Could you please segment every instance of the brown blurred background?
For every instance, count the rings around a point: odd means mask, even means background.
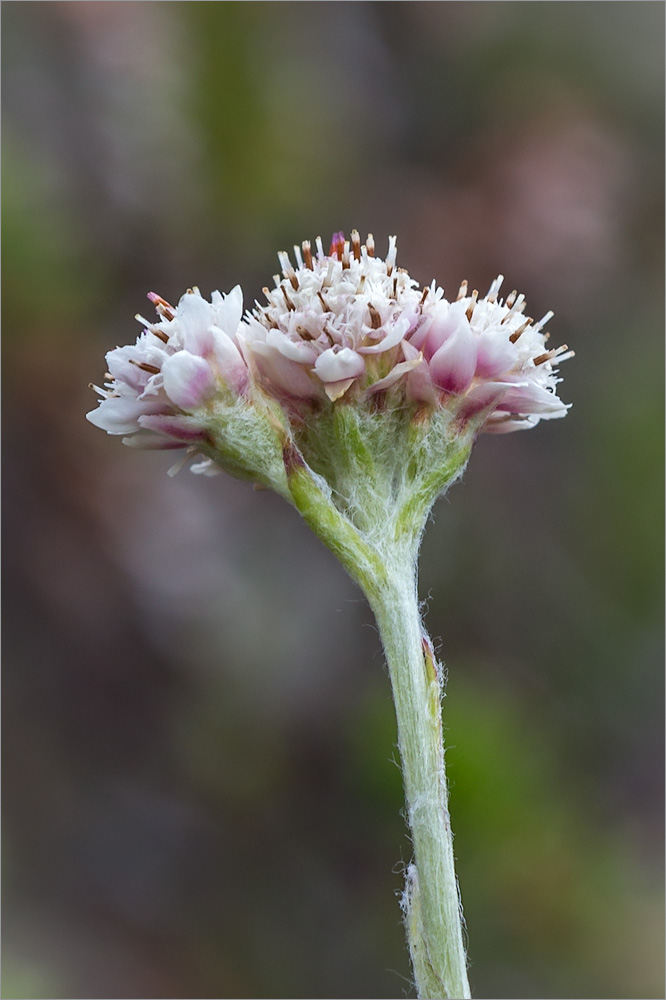
[[[84,421],[109,348],[134,340],[149,289],[173,300],[194,283],[206,294],[242,282],[248,306],[276,269],[276,250],[342,228],[398,235],[400,262],[417,278],[455,291],[464,276],[481,289],[500,271],[529,298],[531,316],[554,308],[553,336],[578,353],[563,369],[562,398],[574,404],[568,418],[524,434],[480,439],[465,479],[439,505],[424,542],[421,589],[450,674],[445,709],[453,820],[476,998],[646,998],[663,996],[662,732],[663,4],[651,2],[296,2],[33,2],[3,4],[4,124],[5,961],[4,998],[378,998],[411,995],[397,898],[408,858],[390,691],[370,613],[351,582],[290,508],[233,480],[164,475],[173,456],[131,452]]]

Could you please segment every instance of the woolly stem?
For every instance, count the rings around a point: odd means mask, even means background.
[[[464,1000],[471,996],[467,977],[460,904],[454,865],[452,835],[448,810],[441,719],[441,683],[435,665],[431,645],[423,629],[418,606],[415,559],[410,553],[392,562],[382,586],[368,596],[377,621],[390,673],[396,712],[407,816],[414,850],[414,860],[408,869],[403,904],[406,929],[418,994],[424,1000]]]
[[[431,488],[428,479],[420,491],[415,491],[407,505],[390,512],[390,504],[373,532],[359,531],[350,518],[333,503],[330,489],[322,478],[314,474],[295,447],[285,446],[284,461],[292,502],[324,543],[330,548],[363,590],[375,614],[388,665],[396,711],[407,817],[414,850],[414,861],[409,867],[402,905],[418,996],[424,1000],[465,1000],[470,997],[462,932],[462,922],[447,801],[441,716],[442,688],[430,642],[423,628],[418,606],[416,561],[423,524],[435,496],[462,471],[470,446],[457,449]]]

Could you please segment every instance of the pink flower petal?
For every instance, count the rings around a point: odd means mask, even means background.
[[[332,347],[318,356],[314,366],[314,370],[322,382],[329,383],[360,376],[365,370],[365,361],[357,352],[345,347],[336,352]]]
[[[178,305],[176,315],[179,324],[180,334],[180,343],[183,348],[193,354],[203,356],[209,353],[213,347],[213,336],[210,329],[216,318],[213,308],[197,291],[191,291],[182,296]]]
[[[498,405],[497,409],[506,412],[522,414],[539,414],[542,418],[566,416],[567,408],[555,394],[535,383],[524,383],[517,385],[513,383]]]
[[[212,326],[211,331],[213,335],[213,352],[222,378],[237,395],[241,395],[247,388],[249,381],[249,373],[245,362],[237,346],[229,336],[216,326]]]
[[[516,362],[517,352],[515,345],[510,342],[508,332],[501,327],[482,333],[477,339],[477,358],[476,375],[485,378],[494,378],[512,368]]]
[[[358,348],[358,354],[371,354],[382,353],[398,345],[403,339],[410,325],[410,319],[404,315],[394,323],[387,333],[384,339],[373,345]]]
[[[366,391],[368,396],[389,388],[393,385],[401,378],[422,364],[423,360],[422,356],[419,351],[418,356],[408,361],[404,361],[395,365],[388,375],[369,386]]]
[[[317,356],[317,352],[310,342],[302,340],[294,340],[279,331],[274,329],[271,329],[266,332],[266,343],[280,352],[286,358],[304,364],[314,365]]]
[[[425,358],[429,361],[447,340],[451,337],[462,327],[470,331],[469,323],[465,314],[464,306],[458,302],[451,304],[441,301],[433,312],[427,334],[422,345]]]
[[[113,396],[102,401],[98,408],[86,414],[86,418],[94,425],[112,435],[131,434],[138,430],[138,420],[142,415],[161,412],[164,408],[164,402],[151,402],[140,401],[134,396]]]
[[[165,391],[170,400],[177,406],[184,410],[195,410],[213,390],[215,383],[213,374],[206,360],[193,354],[186,350],[182,350],[169,357],[164,363],[162,370]]]
[[[430,373],[434,383],[441,388],[450,392],[460,394],[468,388],[474,375],[477,360],[476,339],[468,324],[460,323],[454,331],[450,333],[442,345],[435,353],[430,360]]]
[[[139,424],[142,429],[149,430],[161,435],[171,438],[184,444],[188,444],[200,442],[206,439],[206,433],[198,419],[184,415],[145,415],[139,418]]]
[[[212,293],[212,302],[214,309],[215,319],[208,322],[213,322],[226,334],[234,340],[239,325],[242,317],[243,307],[243,295],[240,285],[236,285],[228,294],[223,295],[218,291]]]
[[[248,357],[253,359],[259,372],[277,391],[293,397],[314,399],[323,397],[315,380],[311,379],[305,369],[298,363],[287,359],[279,351],[260,340],[248,341],[241,347]]]

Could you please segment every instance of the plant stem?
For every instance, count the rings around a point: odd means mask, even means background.
[[[390,567],[380,586],[367,595],[376,617],[388,664],[395,704],[407,815],[414,851],[414,862],[409,866],[403,904],[407,934],[418,995],[422,1000],[464,1000],[471,996],[467,976],[460,904],[454,865],[452,836],[448,809],[441,718],[441,684],[435,665],[431,645],[423,629],[418,605],[415,558],[410,552],[390,561]]]

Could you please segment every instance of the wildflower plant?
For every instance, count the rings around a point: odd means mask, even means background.
[[[86,416],[92,423],[136,448],[185,449],[184,461],[197,473],[209,475],[224,471],[274,490],[294,505],[362,589],[375,614],[388,665],[395,702],[407,817],[415,857],[408,867],[402,906],[417,992],[421,998],[470,997],[447,799],[441,719],[443,676],[421,618],[417,590],[417,558],[423,531],[434,503],[462,473],[478,433],[507,433],[565,416],[568,408],[558,397],[556,366],[572,355],[566,347],[546,348],[548,313],[537,322],[525,316],[525,298],[514,291],[500,299],[501,275],[482,298],[464,282],[452,302],[434,282],[422,289],[396,262],[396,239],[391,236],[385,259],[376,256],[372,235],[363,243],[355,230],[348,241],[338,232],[326,253],[320,239],[294,248],[294,262],[283,252],[273,288],[263,288],[265,301],[244,314],[241,287],[207,300],[194,287],[174,307],[153,292],[148,295],[158,314],[155,322],[137,316],[144,328],[135,345],[116,348],[107,355],[108,373],[98,407]]]

